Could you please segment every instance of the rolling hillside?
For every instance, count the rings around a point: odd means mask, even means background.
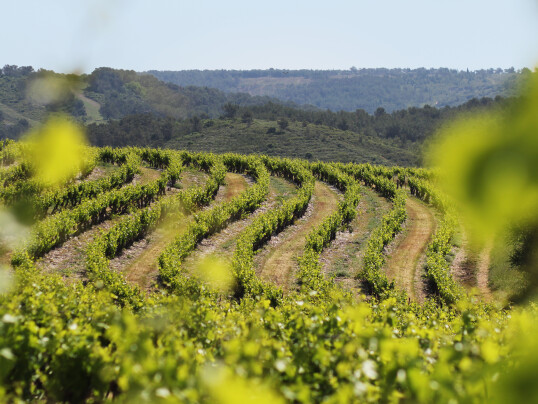
[[[198,124],[199,128],[193,131],[193,121],[177,121],[146,115],[129,116],[105,125],[89,125],[87,129],[88,137],[91,143],[98,146],[113,146],[120,147],[128,145],[162,147],[195,151],[211,151],[217,153],[235,152],[248,154],[259,153],[277,156],[303,158],[311,160],[367,162],[377,164],[399,164],[407,167],[419,164],[419,153],[417,149],[404,148],[401,144],[373,136],[363,135],[322,125],[307,124],[291,121],[285,130],[280,129],[277,121],[255,119],[251,122],[245,123],[238,119],[226,119],[200,120]]]
[[[2,400],[94,401],[209,402],[228,393],[234,400],[311,403],[333,401],[380,402],[389,398],[424,403],[454,400],[500,402],[513,391],[529,359],[521,365],[512,359],[535,346],[533,334],[533,308],[497,310],[491,303],[509,289],[493,293],[487,281],[482,283],[482,263],[460,267],[452,252],[467,247],[456,244],[457,223],[452,220],[448,202],[434,186],[432,173],[425,170],[338,163],[317,163],[264,156],[224,155],[147,148],[87,149],[84,170],[62,186],[51,189],[39,179],[34,163],[24,158],[28,146],[4,141],[1,151],[3,164],[0,196],[6,208],[25,199],[33,222],[22,244],[3,244],[2,261],[17,282],[4,285],[0,297],[0,396]],[[461,281],[462,270],[468,280],[475,280],[478,290]],[[24,190],[15,201],[13,190]],[[489,249],[480,255],[490,257]]]
[[[220,90],[204,87],[182,87],[161,81],[151,75],[100,67],[89,75],[62,75],[42,70],[35,73],[31,67],[5,66],[0,72],[0,136],[15,139],[53,114],[64,113],[87,125],[90,141],[95,145],[169,147],[222,152],[260,153],[317,160],[368,162],[376,164],[395,164],[409,166],[420,164],[422,146],[444,123],[462,113],[504,108],[509,101],[500,97],[473,99],[456,107],[435,108],[428,106],[421,108],[414,107],[389,113],[379,106],[372,116],[362,109],[352,112],[323,110],[312,108],[299,108],[293,104],[288,105],[271,98],[237,93],[226,93]]]
[[[52,113],[66,113],[85,123],[102,122],[111,119],[118,119],[130,114],[147,113],[179,119],[184,119],[196,115],[211,117],[219,116],[222,112],[222,106],[227,103],[244,106],[264,104],[270,101],[278,101],[268,97],[253,97],[247,94],[227,94],[219,90],[202,87],[183,87],[163,82],[148,74],[140,74],[133,71],[100,68],[88,75],[66,75],[40,69],[37,73],[31,66],[21,67],[8,65],[0,70],[0,133],[5,137],[15,138],[31,126],[43,121]]]

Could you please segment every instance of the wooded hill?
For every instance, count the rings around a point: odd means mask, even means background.
[[[473,98],[504,96],[513,96],[520,78],[531,72],[527,68],[517,72],[513,69],[492,69],[473,71],[462,71],[444,68],[436,69],[388,69],[384,68],[366,69],[351,68],[350,70],[285,70],[277,69],[240,71],[236,70],[222,70],[148,71],[153,75],[162,80],[182,86],[205,86],[219,89],[228,92],[244,92],[252,95],[269,96],[303,105],[308,104],[324,109],[352,111],[362,109],[371,114],[379,107],[392,111],[427,105],[439,107],[460,105]]]
[[[286,129],[281,129],[282,120],[270,120],[254,119],[248,122],[232,118],[196,120],[191,119],[180,121],[169,118],[162,118],[149,114],[137,114],[104,124],[93,124],[88,126],[88,135],[92,144],[100,146],[107,145],[118,147],[128,145],[142,146],[147,145],[195,151],[208,151],[223,153],[233,150],[239,153],[260,153],[276,156],[298,157],[313,160],[367,162],[378,164],[387,164],[397,162],[402,165],[409,166],[417,165],[419,152],[417,148],[405,148],[392,141],[373,136],[363,135],[326,126],[287,120]]]
[[[317,160],[369,162],[376,164],[420,165],[422,144],[445,122],[462,113],[504,107],[510,102],[501,97],[474,99],[456,107],[435,108],[428,105],[389,112],[378,105],[373,115],[361,109],[352,112],[324,110],[312,107],[302,107],[265,96],[253,96],[243,93],[226,93],[217,89],[205,87],[183,87],[161,81],[151,75],[102,67],[87,75],[65,75],[43,70],[36,71],[31,67],[5,66],[0,72],[0,137],[16,139],[30,128],[45,120],[51,114],[59,112],[68,114],[87,125],[90,141],[95,145],[169,147],[220,152],[262,153],[274,156],[296,157]],[[516,77],[518,73],[502,72],[495,75]]]
[[[396,164],[406,166],[420,165],[423,144],[446,122],[465,113],[504,108],[515,100],[499,98],[494,99],[485,98],[480,100],[474,99],[459,107],[438,109],[430,107],[415,108],[387,113],[380,108],[373,116],[363,111],[352,112],[309,111],[268,103],[260,106],[242,107],[226,104],[222,116],[217,119],[202,119],[197,116],[183,120],[159,117],[149,114],[129,115],[118,121],[111,121],[106,124],[92,124],[88,126],[88,135],[92,144],[99,146],[126,146],[130,145],[175,148],[198,151],[253,153],[300,158],[314,160],[355,162],[381,164]]]
[[[223,104],[228,103],[243,106],[260,104],[279,101],[266,97],[253,97],[247,94],[227,94],[219,90],[199,87],[183,87],[163,82],[148,74],[140,74],[132,71],[103,68],[96,69],[89,75],[66,75],[40,69],[37,73],[31,66],[22,67],[6,65],[0,71],[0,137],[15,138],[30,127],[44,120],[50,113],[61,112],[71,115],[85,123],[100,122],[110,119],[119,119],[129,114],[147,113],[181,119],[196,115],[214,117],[221,113]]]

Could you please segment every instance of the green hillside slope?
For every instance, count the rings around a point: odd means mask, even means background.
[[[20,120],[26,120],[26,127],[34,125],[45,120],[49,114],[59,112],[66,113],[85,123],[101,122],[110,119],[119,119],[126,115],[140,113],[148,113],[182,119],[197,115],[211,117],[219,116],[222,112],[222,106],[227,103],[244,106],[258,105],[277,100],[267,97],[253,97],[247,94],[228,94],[216,89],[197,87],[183,87],[163,82],[148,74],[142,74],[132,71],[107,68],[98,68],[88,75],[66,75],[40,69],[37,73],[31,66],[22,67],[6,65],[0,72],[0,136],[15,138],[23,132],[17,125]]]
[[[155,117],[148,114],[140,114],[126,117],[118,121],[112,121],[107,124],[87,126],[90,143],[100,146],[121,146],[134,145],[139,146],[166,147],[196,151],[251,153],[260,153],[275,156],[295,157],[313,160],[363,162],[378,164],[397,164],[405,166],[417,165],[419,161],[419,147],[403,147],[394,141],[382,139],[376,136],[363,135],[326,126],[290,121],[285,129],[280,128],[277,121],[255,119],[251,122],[246,123],[239,119],[213,119],[194,121],[190,120],[182,121]]]
[[[501,97],[473,99],[457,107],[434,108],[427,105],[421,108],[416,107],[390,112],[379,106],[372,116],[362,109],[352,112],[324,110],[287,105],[274,99],[238,93],[229,93],[206,87],[182,87],[161,81],[149,74],[140,74],[133,71],[100,68],[88,75],[65,75],[43,70],[36,72],[30,67],[7,66],[0,70],[0,138],[17,138],[31,127],[58,112],[70,115],[87,125],[91,142],[96,145],[130,146],[179,147],[191,150],[211,150],[217,152],[242,152],[337,161],[352,161],[385,164],[415,165],[420,163],[420,150],[423,144],[443,123],[459,114],[506,106],[506,101]]]

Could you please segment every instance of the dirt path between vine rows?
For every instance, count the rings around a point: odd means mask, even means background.
[[[237,239],[242,231],[253,222],[255,218],[264,213],[281,205],[287,199],[296,194],[297,188],[294,184],[282,178],[276,177],[270,177],[269,193],[267,198],[258,209],[246,218],[234,222],[230,224],[224,229],[210,237],[201,241],[195,250],[183,261],[182,266],[187,272],[196,270],[198,263],[205,257],[211,255],[224,262],[225,265],[231,265],[231,261],[234,253]]]
[[[379,225],[383,216],[391,207],[391,203],[370,188],[363,186],[361,188],[361,198],[357,207],[357,215],[347,229],[338,232],[335,239],[322,253],[320,257],[323,272],[327,278],[334,277],[334,281],[345,289],[355,291],[356,294],[360,293],[360,286],[354,278],[362,268],[363,257],[368,238],[374,228]]]
[[[45,273],[54,273],[59,274],[67,281],[72,281],[83,280],[87,278],[85,265],[86,263],[86,251],[87,245],[91,242],[103,231],[107,231],[114,225],[126,216],[121,215],[110,219],[98,224],[75,236],[68,239],[61,245],[53,249],[36,262],[36,267]],[[160,175],[159,170],[148,169],[144,169],[137,179],[139,183],[147,183]],[[190,178],[190,175],[185,175],[189,184],[196,182]]]
[[[61,275],[66,281],[71,282],[79,280],[83,280],[87,278],[85,268],[85,253],[87,245],[91,242],[103,231],[106,231],[123,218],[119,216],[104,221],[95,225],[79,234],[71,237],[59,246],[53,249],[36,261],[36,267],[44,273],[53,273]],[[141,172],[134,177],[132,184],[146,184],[160,177],[161,171],[145,167],[141,167]],[[119,166],[111,165],[97,165],[89,176],[84,179],[84,181],[94,181],[104,177],[119,169]],[[2,258],[2,263],[9,263],[10,254],[6,254]],[[126,183],[121,186],[124,187],[131,185],[131,183]]]
[[[316,181],[314,191],[306,212],[294,225],[290,226],[276,236],[272,237],[264,248],[256,255],[254,264],[257,269],[257,275],[263,279],[282,287],[286,291],[291,290],[295,284],[295,277],[298,266],[297,259],[303,252],[305,244],[305,238],[311,230],[337,209],[338,204],[341,197],[337,190],[321,182]]]
[[[140,167],[140,173],[136,174],[133,179],[132,184],[137,185],[144,185],[159,179],[163,170],[156,169],[148,167]]]
[[[158,256],[174,238],[186,230],[193,216],[185,216],[179,215],[168,220],[163,223],[154,231],[142,239],[137,241],[110,262],[110,268],[118,271],[122,271],[127,281],[138,285],[143,289],[147,290],[156,282],[158,275]],[[214,203],[228,201],[245,190],[248,184],[244,176],[233,173],[226,173],[225,185],[220,187]],[[186,182],[196,182],[197,178],[189,178]]]
[[[482,250],[479,255],[478,261],[477,280],[477,285],[483,299],[487,301],[492,301],[492,295],[491,291],[489,287],[489,273],[491,254],[493,246],[493,242],[488,242]]]
[[[98,224],[76,236],[71,237],[62,244],[45,254],[41,259],[36,262],[36,268],[44,273],[53,273],[61,275],[66,281],[71,282],[87,279],[86,272],[86,247],[103,231],[107,231],[115,224],[125,216],[118,216]]]
[[[249,178],[240,174],[231,173],[227,173],[225,179],[225,185],[220,189],[215,198],[215,203],[218,203],[232,200],[235,197],[239,195],[246,190],[247,186],[253,184],[253,181]]]
[[[476,285],[477,253],[471,253],[467,237],[462,230],[461,237],[461,245],[458,247],[453,247],[454,258],[450,267],[451,274],[455,281],[461,285],[461,286],[469,288]]]
[[[424,275],[425,251],[430,240],[435,231],[436,223],[432,209],[422,202],[409,195],[406,201],[406,206],[408,217],[405,224],[405,228],[400,237],[397,237],[393,243],[388,246],[388,257],[384,269],[389,279],[395,281],[397,287],[407,292],[410,298],[422,302],[425,296],[427,284],[423,276]]]
[[[83,179],[79,179],[74,182],[76,183],[96,181],[112,174],[113,172],[118,171],[120,166],[109,164],[97,164],[88,176]]]

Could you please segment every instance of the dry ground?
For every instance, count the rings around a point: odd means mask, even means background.
[[[122,254],[112,260],[110,265],[111,269],[118,270],[123,272],[127,281],[131,283],[137,284],[144,289],[149,289],[156,282],[158,274],[158,264],[157,259],[159,255],[173,239],[186,230],[193,217],[188,216],[178,215],[161,224],[156,230],[149,234],[144,238],[136,242],[129,248],[124,250]],[[227,173],[225,181],[227,185],[220,187],[215,200],[216,202],[229,200],[246,189],[247,182],[244,176],[232,173]],[[198,183],[200,177],[196,174],[194,174],[189,171],[185,171],[182,175],[181,188],[186,185]]]
[[[312,199],[305,214],[293,225],[289,227],[276,236],[272,237],[265,247],[256,255],[254,264],[257,269],[257,275],[261,278],[282,287],[285,290],[290,290],[294,287],[296,270],[298,266],[297,259],[302,253],[305,245],[305,238],[311,230],[322,222],[325,218],[336,210],[341,196],[334,188],[328,186],[321,182],[316,181]]]
[[[156,180],[161,176],[162,170],[155,169],[147,167],[140,167],[140,173],[135,175],[133,179],[132,184],[139,185],[139,184],[144,185]]]
[[[487,301],[492,301],[492,293],[489,287],[489,276],[490,260],[492,248],[492,243],[488,243],[484,246],[480,247],[474,246],[468,239],[466,235],[462,231],[462,241],[460,246],[454,249],[455,257],[451,266],[451,271],[452,275],[457,282],[464,287],[469,290],[476,287],[480,296]]]
[[[235,248],[237,239],[240,234],[255,218],[271,209],[278,207],[282,202],[296,193],[296,186],[282,178],[276,177],[271,177],[268,196],[266,200],[255,212],[247,217],[229,224],[226,228],[199,243],[195,251],[187,257],[183,263],[183,268],[188,272],[196,270],[197,263],[206,256],[211,255],[218,258],[226,264],[231,266],[231,261]]]
[[[55,273],[59,274],[70,281],[86,279],[85,266],[86,247],[91,242],[103,231],[108,230],[123,217],[119,216],[105,221],[87,230],[80,234],[69,239],[64,243],[48,253],[36,263],[36,266],[45,273]],[[140,183],[147,183],[159,177],[161,171],[148,168],[142,168],[142,173],[137,175],[135,179]],[[108,167],[98,171],[98,175],[102,175],[104,171],[112,168]]]
[[[426,285],[423,268],[426,248],[431,238],[435,231],[436,223],[432,209],[422,202],[412,196],[408,196],[406,203],[408,217],[405,225],[405,229],[395,241],[389,245],[389,254],[384,269],[389,279],[395,281],[397,287],[406,291],[411,298],[419,301],[423,301],[426,291]]]
[[[119,169],[119,166],[114,165],[110,164],[98,164],[100,165],[96,165],[92,171],[87,177],[82,180],[78,180],[75,182],[80,183],[78,182],[94,181],[105,177],[106,176]]]
[[[91,228],[76,236],[70,238],[61,245],[47,253],[46,255],[36,262],[36,267],[44,273],[53,273],[61,275],[67,281],[74,281],[87,279],[85,266],[86,260],[86,247],[91,242],[103,231],[110,229],[116,223],[121,220],[121,216],[105,221]]]

